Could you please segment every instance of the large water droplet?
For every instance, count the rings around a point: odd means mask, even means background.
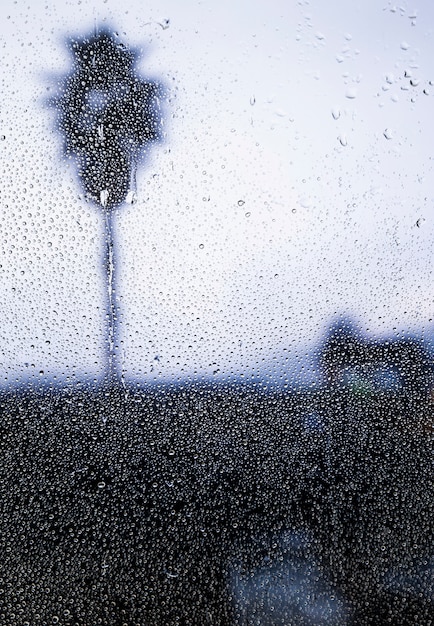
[[[302,197],[299,201],[300,206],[304,208],[310,208],[311,204],[310,200],[306,197]]]
[[[109,196],[109,191],[106,189],[105,189],[100,192],[100,202],[103,208],[106,208]]]
[[[130,190],[127,195],[126,198],[126,202],[130,204],[135,204],[137,200],[137,195],[135,191]]]

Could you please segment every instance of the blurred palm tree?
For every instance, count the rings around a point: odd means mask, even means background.
[[[117,323],[117,309],[115,301],[115,272],[113,230],[112,223],[113,209],[124,203],[128,196],[134,197],[137,164],[143,161],[150,143],[162,138],[162,117],[160,107],[162,88],[158,83],[142,79],[135,70],[138,53],[122,44],[108,30],[80,40],[69,41],[73,64],[71,73],[60,82],[60,93],[50,101],[57,108],[59,129],[63,136],[65,156],[75,158],[80,181],[87,198],[104,211],[106,248],[104,266],[107,279],[108,311],[108,381],[111,385],[116,381]]]

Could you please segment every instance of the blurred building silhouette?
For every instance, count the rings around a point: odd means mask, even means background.
[[[434,383],[434,372],[432,356],[421,341],[411,338],[398,339],[370,340],[362,336],[352,322],[347,320],[341,320],[331,328],[322,348],[320,359],[326,386],[337,390],[346,391],[365,396],[397,396],[423,400],[429,399]]]

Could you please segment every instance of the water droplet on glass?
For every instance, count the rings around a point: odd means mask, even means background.
[[[105,488],[105,486],[106,486],[104,481],[100,481],[97,486],[99,490],[100,488],[101,490]]]
[[[256,100],[254,95],[250,97],[250,105],[253,106],[255,104]]]
[[[130,204],[135,204],[137,200],[137,196],[135,192],[130,190],[127,195],[126,198],[126,202]]]
[[[246,212],[245,215],[246,218],[249,218],[251,216],[251,212]]]
[[[100,192],[100,202],[102,207],[106,208],[109,196],[109,191],[106,189],[105,189]]]
[[[391,129],[387,128],[383,131],[383,135],[387,140],[391,140],[393,137],[393,133]]]
[[[339,109],[340,108],[334,107],[331,112],[332,114],[333,119],[335,119],[336,120],[340,118],[341,113]]]
[[[168,18],[164,18],[159,21],[155,22],[164,30],[168,29],[170,25],[170,19]]]
[[[400,47],[402,50],[407,51],[409,49],[409,45],[406,41],[402,41],[404,42],[401,42]]]
[[[338,139],[341,145],[345,147],[346,145],[347,147],[347,138],[345,134],[343,134],[338,136]]]
[[[245,203],[245,201],[243,200],[238,200],[238,206],[240,206],[240,207],[244,205]]]
[[[352,87],[348,87],[345,94],[345,97],[349,99],[355,99],[357,95],[357,91],[356,88]]]

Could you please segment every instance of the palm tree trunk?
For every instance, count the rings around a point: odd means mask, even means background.
[[[107,309],[108,331],[107,336],[108,368],[106,374],[106,382],[110,388],[115,385],[117,378],[117,315],[115,279],[114,248],[113,234],[112,212],[105,210],[105,262],[104,271],[107,283]]]

